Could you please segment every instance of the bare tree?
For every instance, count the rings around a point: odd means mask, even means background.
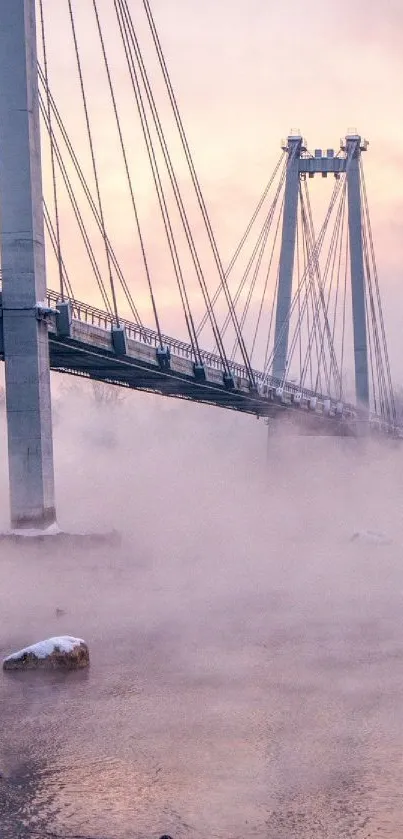
[[[92,389],[94,398],[97,404],[101,406],[107,406],[105,405],[114,406],[120,404],[125,400],[126,396],[125,389],[105,382],[91,381]]]
[[[67,377],[67,380],[60,385],[59,391],[61,398],[73,396],[80,397],[90,394],[99,407],[117,405],[122,403],[126,397],[125,388],[113,385],[105,382],[71,377]]]

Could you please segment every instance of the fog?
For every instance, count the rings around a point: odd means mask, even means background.
[[[59,525],[68,532],[118,530],[121,546],[21,545],[0,544],[0,655],[54,634],[74,634],[88,641],[92,658],[89,673],[37,679],[30,675],[0,677],[1,727],[0,758],[0,837],[88,837],[94,839],[147,839],[169,831],[173,837],[300,839],[401,838],[403,825],[400,784],[403,748],[402,546],[403,450],[393,445],[292,436],[253,418],[201,406],[131,393],[112,399],[89,384],[54,377],[55,460]],[[1,526],[8,526],[5,420],[1,419]],[[392,544],[375,544],[364,538],[351,541],[354,532],[385,532]]]

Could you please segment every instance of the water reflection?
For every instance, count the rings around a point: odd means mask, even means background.
[[[294,599],[274,591],[239,597],[235,609],[223,601],[207,615],[186,616],[187,635],[180,619],[148,634],[131,631],[116,640],[93,639],[91,670],[72,674],[9,674],[2,676],[1,817],[2,839],[84,836],[110,839],[149,839],[167,832],[176,837],[267,837],[271,839],[339,839],[377,835],[390,839],[401,838],[403,823],[400,795],[401,756],[403,752],[402,677],[400,641],[403,620],[373,601],[365,619],[341,621],[338,613],[296,619]],[[198,643],[202,627],[204,644]]]

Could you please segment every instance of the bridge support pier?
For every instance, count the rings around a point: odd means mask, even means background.
[[[35,0],[0,0],[0,179],[2,299],[9,465],[11,522],[13,528],[44,530],[55,522],[54,476],[49,357],[47,324],[39,315],[36,304],[46,298],[46,278],[42,186],[37,65]]]
[[[355,380],[357,404],[368,410],[369,406],[369,383],[366,315],[364,257],[363,252],[362,212],[360,169],[360,162],[361,152],[365,149],[360,136],[351,134],[346,137],[348,202],[348,210],[351,272],[353,322],[354,344]]]
[[[299,163],[303,144],[302,137],[297,135],[290,135],[284,148],[288,155],[285,189],[281,251],[280,256],[279,276],[275,328],[273,366],[273,376],[281,380],[285,377],[287,361],[293,274],[296,241],[299,186]]]

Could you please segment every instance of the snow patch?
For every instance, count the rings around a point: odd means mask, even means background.
[[[70,653],[78,646],[85,643],[82,639],[78,639],[70,636],[62,636],[48,639],[25,648],[9,656],[4,660],[5,662],[19,660],[24,655],[29,654],[33,654],[39,659],[44,659],[51,655],[56,649],[63,653]]]

